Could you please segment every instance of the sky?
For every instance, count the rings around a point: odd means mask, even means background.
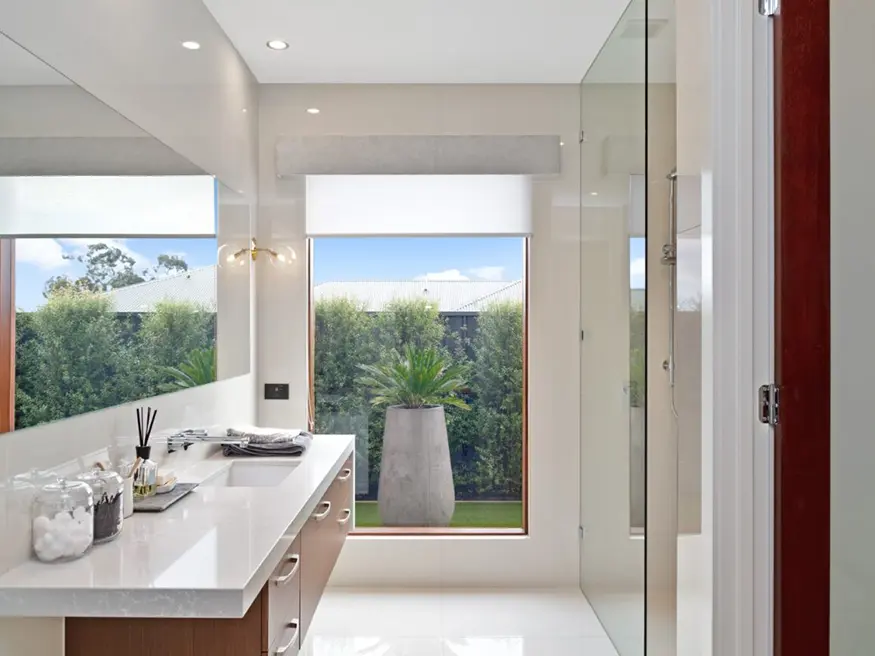
[[[416,238],[384,238],[360,237],[356,238],[322,238],[314,241],[314,282],[365,280],[382,281],[430,279],[428,280],[468,280],[513,281],[522,278],[524,241],[520,238],[438,238],[434,237]]]
[[[18,310],[31,311],[44,302],[43,293],[46,281],[55,276],[66,275],[74,279],[84,274],[84,265],[65,259],[64,255],[75,256],[85,253],[89,244],[103,243],[118,247],[135,259],[137,271],[154,266],[159,254],[172,254],[182,256],[192,269],[215,264],[217,248],[215,238],[172,238],[168,239],[150,238],[119,239],[83,238],[68,239],[58,238],[22,238],[15,240],[16,256],[15,302]]]
[[[512,281],[522,279],[524,239],[496,237],[435,238],[384,238],[360,237],[356,238],[322,238],[314,241],[314,282],[354,280],[467,280]],[[16,307],[29,312],[44,302],[43,291],[47,280],[56,275],[67,275],[74,279],[84,273],[84,265],[64,258],[84,253],[89,244],[106,243],[120,248],[137,260],[136,270],[152,267],[160,254],[181,255],[192,269],[216,263],[216,240],[184,238],[88,239],[33,238],[16,240]],[[632,288],[644,288],[644,239],[631,239],[630,244],[630,279]]]

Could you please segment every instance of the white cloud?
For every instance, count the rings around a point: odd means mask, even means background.
[[[635,289],[640,289],[645,288],[646,270],[646,261],[644,257],[633,259],[630,264],[630,288]]]
[[[501,266],[482,266],[469,269],[469,272],[475,279],[487,281],[499,281],[504,280],[505,272],[505,267]]]
[[[466,276],[458,269],[450,269],[439,272],[429,273],[415,277],[415,280],[446,281],[467,281],[471,279],[467,276]]]
[[[56,239],[48,238],[15,239],[15,252],[17,261],[34,265],[45,271],[49,271],[64,268],[70,265],[69,261],[64,259],[64,250],[62,246]]]

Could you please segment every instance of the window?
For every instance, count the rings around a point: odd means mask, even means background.
[[[645,436],[646,414],[646,291],[645,287],[646,273],[646,239],[642,237],[630,237],[629,242],[630,266],[630,315],[629,332],[630,340],[628,402],[629,400],[630,470],[630,530],[633,535],[643,535],[645,530],[646,504],[646,443]]]
[[[40,237],[11,239],[15,254],[15,428],[24,428],[214,381],[216,377],[215,337],[216,331],[216,238],[134,238],[128,239]]]
[[[526,422],[525,418],[526,238],[522,237],[318,237],[312,241],[313,382],[315,430],[319,433],[355,433],[357,441],[355,525],[358,531],[476,530],[492,532],[524,530]],[[422,380],[431,383],[423,401],[427,405],[444,405],[444,417],[431,424],[418,418],[390,416],[393,405],[403,405],[425,387]],[[422,367],[422,357],[431,357],[431,366]]]

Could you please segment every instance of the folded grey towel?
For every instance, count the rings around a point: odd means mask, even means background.
[[[296,430],[288,430],[265,428],[248,427],[244,428],[227,428],[227,437],[240,439],[244,440],[251,444],[283,443],[293,443],[296,439],[304,431]]]
[[[251,439],[239,445],[227,444],[223,446],[223,453],[225,457],[236,456],[254,456],[295,457],[303,455],[312,442],[312,433],[302,432],[292,437],[285,435],[279,436],[276,440],[269,442],[255,442]],[[229,429],[229,437],[242,437],[242,435],[232,435]]]

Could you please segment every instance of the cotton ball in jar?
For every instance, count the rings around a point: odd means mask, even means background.
[[[41,515],[33,519],[33,531],[35,540],[39,540],[51,529],[51,521],[48,517]]]

